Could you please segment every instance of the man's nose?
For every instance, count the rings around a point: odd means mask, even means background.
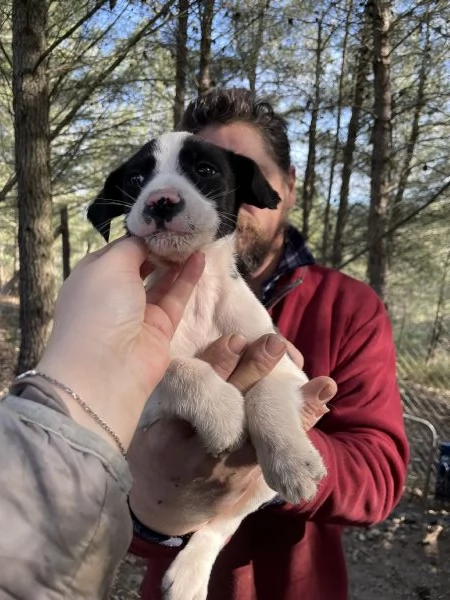
[[[143,218],[148,223],[153,220],[158,221],[169,221],[183,210],[185,203],[184,201],[175,190],[168,189],[166,190],[159,190],[152,193],[147,197],[143,211]]]

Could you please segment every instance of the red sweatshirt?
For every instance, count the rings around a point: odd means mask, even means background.
[[[278,290],[304,274],[304,282],[288,293],[271,311],[273,319],[284,336],[298,347],[305,357],[305,371],[309,376],[330,375],[338,384],[338,393],[328,412],[309,434],[324,458],[329,472],[311,503],[267,507],[246,518],[236,533],[219,555],[211,576],[208,600],[344,600],[348,598],[346,569],[341,541],[342,527],[350,525],[369,525],[385,519],[401,496],[408,457],[408,448],[404,430],[400,398],[396,382],[395,355],[390,322],[383,304],[368,286],[335,271],[314,265],[294,271],[279,282]],[[131,551],[149,559],[142,590],[144,600],[159,600],[162,575],[178,551],[134,538]]]

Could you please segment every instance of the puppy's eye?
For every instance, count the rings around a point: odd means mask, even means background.
[[[196,173],[202,177],[211,177],[217,174],[219,172],[218,171],[215,167],[208,163],[204,162],[201,163],[199,163],[196,167]]]
[[[144,177],[142,174],[138,173],[133,173],[135,174],[131,174],[128,178],[128,184],[134,187],[142,187],[142,186],[144,182]]]

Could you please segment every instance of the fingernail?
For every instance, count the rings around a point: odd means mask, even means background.
[[[237,334],[233,334],[229,340],[228,345],[228,349],[235,354],[240,355],[244,349],[246,347],[247,343],[246,339],[242,336]]]
[[[266,340],[265,345],[265,349],[268,355],[272,357],[276,357],[286,351],[286,346],[284,342],[283,342],[281,338],[275,335],[270,335]]]
[[[333,387],[330,385],[326,385],[320,392],[318,396],[320,401],[324,403],[328,402],[333,394]]]

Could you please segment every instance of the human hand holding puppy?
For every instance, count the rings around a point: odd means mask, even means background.
[[[184,266],[170,271],[151,291],[145,292],[143,280],[152,269],[147,261],[148,252],[144,243],[134,236],[117,241],[96,252],[87,255],[77,266],[61,288],[56,305],[53,329],[46,349],[36,369],[71,388],[96,412],[107,422],[126,448],[129,444],[146,401],[168,366],[170,343],[190,296],[204,269],[204,256],[199,253],[192,255]],[[75,399],[58,388],[74,420],[85,427],[92,430],[114,445],[111,435],[94,420]]]
[[[173,420],[156,422],[152,427],[137,430],[129,449],[129,460],[134,482],[130,497],[130,504],[137,517],[145,524],[156,531],[169,535],[181,535],[198,529],[206,522],[218,515],[231,510],[245,496],[251,493],[261,474],[252,445],[248,442],[239,450],[216,459],[207,455],[198,437],[188,423]],[[303,368],[303,355],[291,344],[273,334],[263,336],[250,345],[238,335],[223,336],[206,349],[201,358],[210,364],[221,377],[234,385],[244,394],[261,379],[270,373],[287,350],[290,356],[299,367]],[[311,429],[327,410],[326,405],[334,396],[337,390],[335,382],[330,377],[317,377],[304,385],[302,389],[304,400],[302,419],[305,429]]]

